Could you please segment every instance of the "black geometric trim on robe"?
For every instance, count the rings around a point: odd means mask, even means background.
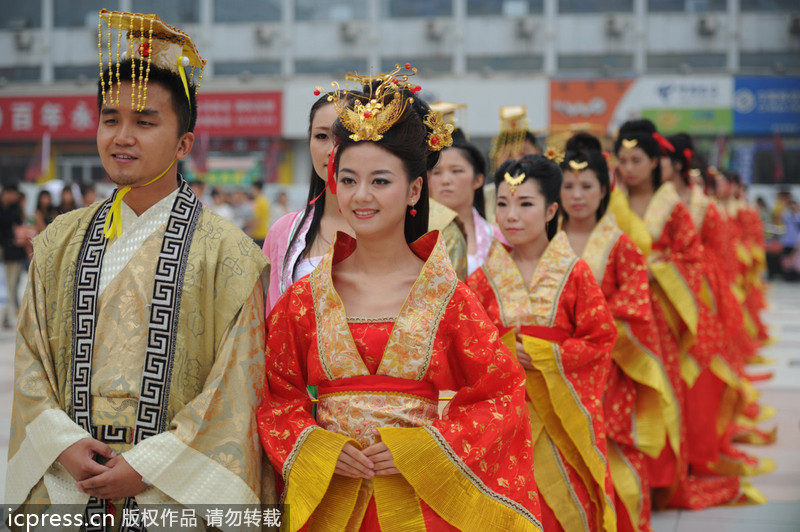
[[[191,243],[202,206],[185,181],[181,179],[179,190],[168,219],[156,270],[148,330],[148,339],[136,418],[132,441],[134,445],[149,437],[164,431],[176,341],[183,282]],[[72,418],[82,428],[98,439],[107,438],[112,442],[131,437],[114,430],[97,428],[91,425],[91,373],[97,316],[98,289],[106,243],[102,228],[116,192],[98,211],[91,223],[81,249],[75,276],[75,287],[73,295],[73,354],[71,366],[73,411]],[[98,522],[89,518],[91,514],[103,514],[110,502],[91,497],[85,510],[83,532],[103,532],[103,526],[92,527],[87,523]],[[124,510],[133,515],[138,514],[138,506],[133,496],[125,500]],[[146,528],[126,523],[120,532],[144,532]]]

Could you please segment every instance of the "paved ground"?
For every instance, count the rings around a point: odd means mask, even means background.
[[[655,532],[795,532],[800,531],[800,284],[774,282],[769,295],[770,309],[764,316],[777,342],[763,350],[763,355],[775,359],[775,364],[767,366],[751,366],[753,374],[770,370],[776,374],[773,380],[755,384],[762,394],[761,403],[777,408],[777,418],[761,423],[762,428],[778,427],[777,443],[769,446],[742,446],[750,454],[775,459],[778,469],[771,474],[750,478],[751,482],[767,497],[767,504],[759,506],[726,507],[697,511],[667,511],[654,514],[653,527]]]
[[[775,379],[756,385],[762,393],[762,403],[777,408],[777,417],[762,424],[764,428],[778,425],[778,439],[776,444],[765,447],[752,447],[747,450],[753,454],[772,458],[777,462],[778,470],[766,476],[756,477],[751,480],[768,499],[768,503],[761,506],[727,507],[698,511],[671,511],[656,513],[653,520],[654,532],[742,532],[756,530],[760,532],[797,532],[800,527],[800,284],[773,283],[770,295],[771,308],[765,318],[778,342],[764,350],[763,354],[776,360],[775,364],[768,367],[775,372]],[[5,479],[13,380],[14,332],[0,329],[0,479]],[[5,483],[0,481],[0,501],[3,501]],[[4,291],[0,286],[0,301],[4,300]],[[752,367],[755,372],[766,368]]]

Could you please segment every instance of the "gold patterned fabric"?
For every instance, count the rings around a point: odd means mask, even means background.
[[[253,410],[264,388],[263,327],[265,257],[249,238],[204,207],[196,225],[185,272],[167,410],[167,430],[132,446],[127,442],[115,446],[130,465],[153,485],[137,496],[139,503],[174,502],[185,504],[224,503],[252,504],[274,501],[274,480],[263,462]],[[34,242],[34,257],[18,331],[13,414],[6,493],[7,502],[15,507],[25,503],[85,503],[88,497],[74,489],[74,482],[55,458],[75,441],[90,436],[72,421],[71,332],[75,271],[78,254],[98,205],[61,216]],[[126,427],[134,426],[145,349],[155,270],[165,225],[146,240],[134,256],[99,297],[91,385],[92,424]]]
[[[439,231],[445,243],[449,260],[459,279],[464,281],[468,274],[468,257],[466,234],[463,226],[456,212],[430,198],[429,205],[430,209],[428,231]]]
[[[291,506],[289,529],[328,530],[424,530],[527,531],[540,530],[538,496],[533,477],[529,422],[524,412],[524,375],[504,347],[497,332],[468,288],[458,281],[448,259],[443,239],[433,231],[409,246],[425,264],[385,339],[355,342],[343,304],[334,287],[332,272],[335,265],[355,251],[356,241],[341,233],[314,273],[292,285],[273,308],[268,319],[268,394],[257,412],[262,442],[274,467],[279,471],[284,501]],[[354,479],[335,474],[336,461],[346,443],[360,449],[376,441],[386,443],[401,474]],[[306,385],[319,386],[321,411],[317,420],[312,415]],[[440,417],[436,405],[441,390],[458,391]],[[382,355],[373,373],[364,359],[374,360],[376,351]],[[369,342],[371,354],[358,350]]]
[[[527,398],[532,427],[535,478],[546,504],[543,508],[544,528],[561,526],[564,530],[616,530],[611,478],[608,469],[602,398],[611,361],[611,352],[616,336],[616,328],[611,313],[588,265],[576,256],[564,232],[560,232],[551,241],[540,258],[529,286],[524,280],[510,252],[497,240],[493,242],[487,261],[468,278],[468,283],[511,345],[521,342],[535,369],[527,371]]]

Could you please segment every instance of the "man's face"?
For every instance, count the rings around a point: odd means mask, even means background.
[[[138,186],[147,183],[166,170],[175,159],[183,159],[191,150],[195,135],[189,132],[179,136],[178,117],[173,109],[170,92],[158,83],[148,83],[145,109],[137,112],[131,105],[131,83],[123,81],[120,85],[119,103],[109,101],[101,108],[97,136],[98,151],[104,167],[112,182],[120,186]]]

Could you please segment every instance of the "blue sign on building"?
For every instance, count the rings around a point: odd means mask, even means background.
[[[800,134],[800,77],[736,77],[734,85],[734,133],[757,135],[778,133],[785,134]]]

